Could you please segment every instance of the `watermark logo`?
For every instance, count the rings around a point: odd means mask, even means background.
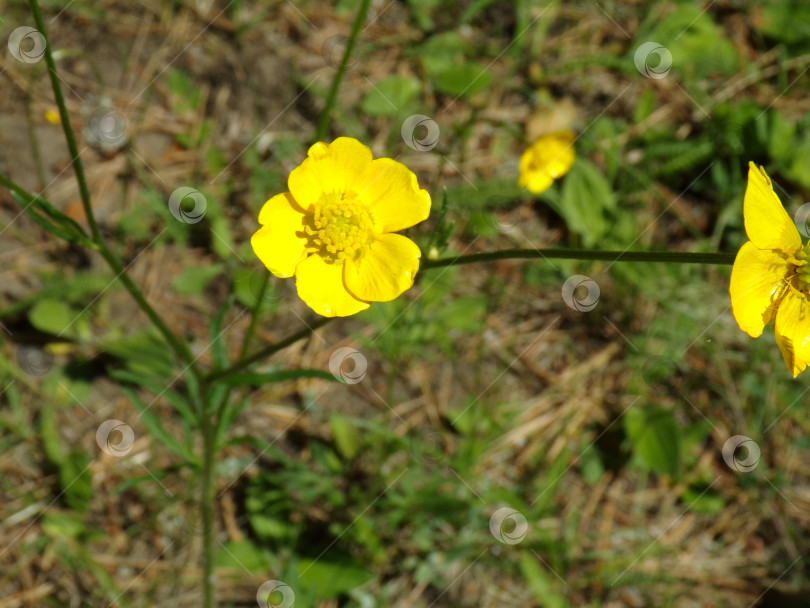
[[[342,347],[335,350],[330,357],[329,364],[330,371],[337,380],[346,384],[356,384],[362,381],[366,374],[367,366],[367,361],[364,355],[355,349],[348,347]]]
[[[521,542],[526,536],[528,532],[528,522],[524,515],[518,511],[510,507],[501,507],[493,513],[490,519],[490,530],[493,536],[500,542],[509,545],[515,545]]]
[[[760,460],[761,452],[757,443],[752,439],[743,435],[736,435],[729,438],[723,446],[722,451],[723,458],[727,465],[732,469],[739,472],[749,472],[756,468]],[[746,453],[742,454],[740,448],[744,448]]]
[[[118,457],[124,457],[130,452],[134,444],[135,438],[134,432],[130,426],[119,420],[111,419],[104,422],[98,427],[96,435],[96,440],[99,447],[103,452],[111,456]]]
[[[179,221],[188,224],[195,224],[201,221],[205,214],[207,207],[207,201],[203,194],[194,188],[186,187],[178,187],[170,196],[168,203],[169,209],[172,215]],[[182,203],[187,200],[192,201],[193,205],[192,209],[183,208]]]
[[[794,221],[797,228],[801,235],[806,238],[810,238],[810,203],[805,203],[797,210],[794,216]]]
[[[401,133],[404,143],[416,151],[423,152],[432,150],[438,143],[440,132],[439,125],[429,117],[421,114],[417,114],[408,117],[403,123],[401,129]]]
[[[321,54],[326,64],[332,68],[339,69],[349,43],[349,38],[343,35],[337,34],[326,39],[321,49]],[[353,67],[356,62],[356,55],[354,52],[347,64],[347,69]]]
[[[639,46],[634,55],[634,62],[637,69],[643,76],[655,79],[661,79],[667,76],[671,69],[673,60],[671,53],[666,47],[655,42],[646,42]]]
[[[43,34],[34,28],[27,26],[22,26],[13,30],[8,40],[8,48],[12,56],[19,61],[30,64],[36,63],[44,57],[46,48],[46,40]]]
[[[88,118],[85,130],[85,136],[90,144],[105,151],[116,151],[125,145],[128,139],[127,132],[127,122],[123,115],[112,107],[99,107]]]
[[[573,275],[566,280],[563,285],[561,291],[563,299],[567,306],[573,310],[581,312],[588,312],[592,310],[597,306],[600,295],[600,290],[598,285],[594,280],[587,276],[583,275]]]
[[[23,344],[16,346],[16,360],[20,368],[27,374],[33,376],[43,376],[49,372],[54,366],[54,359],[52,354],[45,350],[32,345]]]
[[[280,581],[274,580],[270,580],[263,583],[257,592],[256,598],[259,608],[293,608],[295,604],[295,594],[290,586]]]

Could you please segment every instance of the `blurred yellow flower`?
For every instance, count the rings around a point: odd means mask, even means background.
[[[788,215],[774,191],[771,182],[764,169],[751,162],[749,166],[748,183],[744,200],[744,222],[749,241],[742,246],[735,259],[730,282],[730,294],[733,313],[741,329],[755,338],[761,335],[765,325],[773,319],[776,341],[788,368],[795,378],[810,362],[810,264],[810,243],[803,247],[797,227]]]
[[[307,305],[323,316],[349,316],[369,307],[370,303],[393,300],[412,286],[421,255],[419,247],[408,238],[394,233],[427,219],[432,202],[427,191],[419,188],[415,174],[404,165],[389,158],[372,159],[372,151],[354,138],[342,137],[329,144],[318,142],[308,150],[308,158],[289,174],[288,192],[274,196],[263,205],[258,218],[262,227],[250,239],[257,256],[274,275],[285,278],[295,275],[298,294]]]
[[[554,180],[560,178],[570,170],[575,158],[574,144],[575,136],[571,130],[564,130],[539,137],[522,155],[520,161],[520,172],[519,185],[527,189],[534,194],[538,194],[548,189],[552,184]]]

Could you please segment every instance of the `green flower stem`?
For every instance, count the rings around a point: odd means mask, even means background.
[[[270,279],[270,273],[265,271],[259,291],[256,297],[256,302],[251,311],[251,319],[250,324],[245,334],[239,359],[241,360],[245,358],[249,349],[250,343],[254,335],[255,331],[269,283]]]
[[[655,252],[649,251],[597,251],[566,249],[508,249],[503,250],[444,258],[434,260],[428,259],[422,261],[421,270],[474,263],[481,263],[507,259],[558,259],[593,260],[615,262],[655,262],[693,264],[733,265],[736,254],[732,253]]]
[[[227,377],[236,372],[241,371],[253,364],[262,361],[273,354],[293,344],[298,341],[307,337],[316,330],[333,320],[333,318],[324,317],[320,317],[315,320],[310,322],[306,328],[289,336],[281,341],[271,344],[250,356],[241,360],[227,369],[216,372],[209,373],[205,378],[207,381],[212,382]]]
[[[215,503],[216,497],[215,486],[216,438],[219,424],[219,420],[213,421],[209,415],[203,415],[201,421],[203,440],[203,455],[201,475],[200,508],[202,516],[203,536],[203,608],[214,608],[216,604],[214,568],[215,558]]]
[[[315,142],[321,141],[325,137],[329,124],[330,116],[336,102],[340,85],[347,69],[350,58],[355,46],[370,7],[371,0],[363,0],[355,18],[346,49],[337,72],[332,82],[331,88],[328,95],[326,104],[321,114],[319,124],[315,136]]]
[[[197,365],[196,360],[187,344],[176,337],[157,313],[146,300],[142,293],[126,272],[124,265],[105,243],[102,236],[92,208],[90,195],[74,132],[71,126],[51,49],[50,41],[45,32],[45,26],[37,0],[29,0],[37,29],[46,38],[45,57],[56,102],[59,108],[61,121],[79,188],[82,203],[93,240],[102,256],[124,286],[160,332],[179,358],[188,364],[190,371],[198,377],[202,374]]]

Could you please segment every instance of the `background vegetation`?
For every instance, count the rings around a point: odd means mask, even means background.
[[[327,326],[270,359],[267,369],[327,368],[335,348],[354,347],[368,363],[362,381],[346,385],[308,378],[246,388],[218,474],[218,586],[223,606],[251,606],[263,581],[284,580],[301,606],[807,606],[810,494],[805,376],[792,380],[769,333],[755,342],[739,331],[728,308],[728,268],[661,264],[511,261],[426,271],[407,296]],[[515,247],[590,247],[608,250],[736,251],[743,241],[742,200],[749,159],[766,166],[791,216],[810,195],[809,9],[802,2],[583,2],[375,0],[340,91],[328,138],[348,134],[412,168],[436,201],[431,219],[410,233],[423,247],[446,255]],[[223,309],[224,349],[235,359],[251,320],[246,311],[261,302],[255,345],[273,342],[313,321],[288,280],[262,287],[265,271],[248,246],[261,203],[286,188],[286,175],[307,154],[358,2],[141,2],[43,2],[70,114],[83,129],[79,143],[100,224],[151,303],[175,331],[186,336],[203,365],[213,365],[208,325]],[[0,606],[190,606],[199,604],[200,523],[196,520],[193,477],[168,445],[189,431],[171,401],[179,368],[101,259],[47,235],[2,191],[0,195]],[[0,170],[80,223],[85,221],[58,125],[44,62],[22,63],[7,53],[0,60]],[[537,135],[569,126],[578,134],[572,172],[538,198],[517,187],[519,154]],[[585,313],[565,305],[560,286],[573,274],[587,275],[600,287],[599,305]],[[177,222],[166,202],[181,185],[198,189],[208,201],[202,222]],[[124,421],[135,433],[131,450],[120,458],[99,450],[97,429],[108,419]],[[723,459],[723,445],[736,434],[752,438],[762,455],[751,472],[735,470]],[[401,127],[414,114],[425,115],[441,129],[435,147],[421,152]],[[647,41],[671,53],[671,71],[645,77],[634,54]],[[12,1],[0,15],[0,39],[32,21],[26,5]],[[492,515],[506,506],[526,519],[529,529],[491,528]],[[129,373],[152,380],[154,390],[126,386]]]

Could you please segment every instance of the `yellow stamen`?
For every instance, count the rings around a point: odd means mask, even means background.
[[[373,232],[373,220],[367,207],[357,200],[353,193],[337,192],[324,195],[315,207],[304,228],[310,240],[308,248],[319,252],[325,257],[335,261],[343,260],[349,257],[356,258],[362,255],[365,246],[370,242]]]

